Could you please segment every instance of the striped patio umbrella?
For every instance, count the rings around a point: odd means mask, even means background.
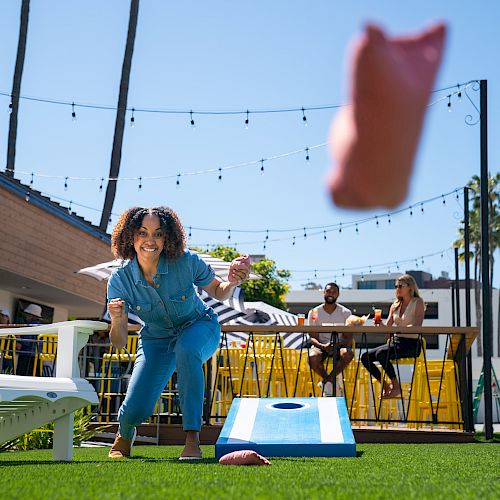
[[[256,302],[245,302],[245,308],[248,312],[248,315],[231,320],[228,324],[239,325],[273,325],[292,326],[297,325],[297,317],[293,314],[270,305],[261,301]],[[287,348],[294,348],[299,349],[303,342],[303,333],[284,332],[280,334],[283,340],[283,346]],[[228,335],[228,339],[232,339],[244,341],[248,338],[248,334],[241,332],[232,332]]]

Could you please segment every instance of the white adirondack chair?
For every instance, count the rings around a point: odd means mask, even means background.
[[[30,327],[10,328],[0,329],[0,336],[13,335],[20,336],[25,335],[58,334],[58,344],[55,377],[37,377],[0,374],[0,444],[48,423],[54,420],[53,459],[61,461],[72,461],[73,441],[74,411],[90,404],[98,404],[98,398],[93,386],[79,375],[78,354],[88,341],[89,337],[94,331],[107,329],[108,325],[104,322],[77,320]]]

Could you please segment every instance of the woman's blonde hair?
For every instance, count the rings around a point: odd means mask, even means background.
[[[415,280],[412,276],[408,274],[404,274],[397,278],[396,281],[406,284],[409,288],[411,297],[416,297],[420,298],[420,294],[419,291],[418,286]],[[400,307],[402,300],[397,297],[394,303],[396,309]]]

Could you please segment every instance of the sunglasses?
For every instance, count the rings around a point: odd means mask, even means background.
[[[408,284],[395,284],[395,288],[398,289],[396,288],[400,288],[408,286]]]

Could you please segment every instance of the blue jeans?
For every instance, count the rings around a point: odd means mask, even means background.
[[[182,330],[176,340],[168,339],[154,339],[140,338],[136,359],[125,399],[119,410],[118,417],[120,435],[130,440],[133,436],[135,427],[151,416],[155,405],[172,374],[177,369],[180,403],[183,416],[183,430],[201,431],[204,393],[204,381],[203,364],[215,353],[220,341],[220,328],[215,316],[207,315]]]

